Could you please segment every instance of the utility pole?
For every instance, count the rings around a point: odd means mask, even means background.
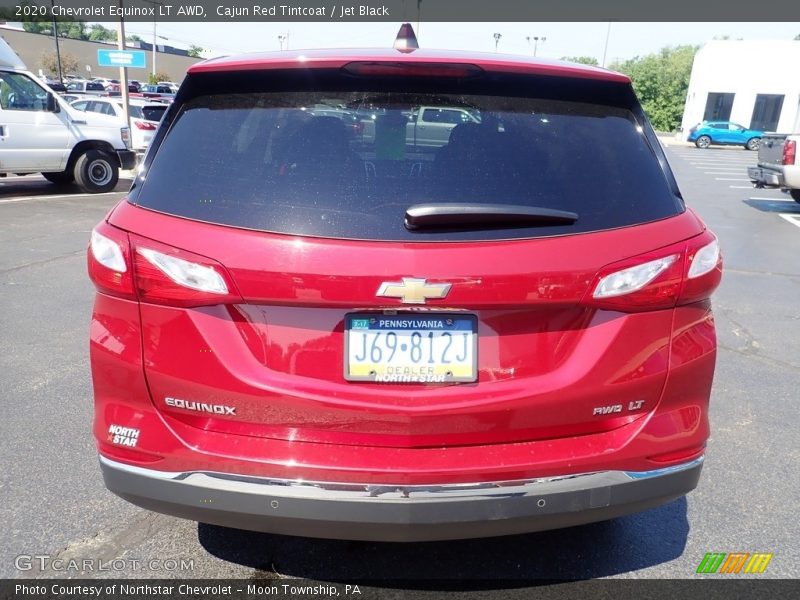
[[[121,94],[123,115],[129,132],[129,141],[130,139],[130,129],[129,100],[127,67],[120,67],[120,88]],[[125,31],[124,18],[120,16],[117,29],[117,44],[120,51],[125,51]],[[119,11],[122,16],[123,0],[118,0]]]
[[[495,41],[495,52],[499,51],[498,50],[498,45],[500,40],[502,36],[503,35],[499,33],[495,33],[494,32],[493,37]]]
[[[53,16],[53,31],[54,35],[56,52],[57,56],[57,67],[58,71],[59,83],[63,83],[63,77],[61,59],[60,55],[59,36],[56,17],[55,18],[54,4],[54,0],[51,0],[51,13]]]

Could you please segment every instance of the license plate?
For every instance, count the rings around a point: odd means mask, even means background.
[[[348,314],[345,319],[345,379],[352,381],[370,381],[386,383],[427,383],[472,382],[477,381],[477,323],[475,315],[452,315],[402,314],[398,315]]]

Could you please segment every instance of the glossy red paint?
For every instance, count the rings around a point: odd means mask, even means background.
[[[531,57],[471,52],[419,49],[412,52],[403,52],[391,49],[337,49],[333,50],[300,50],[249,54],[218,58],[197,63],[188,69],[189,74],[229,71],[251,71],[256,70],[341,68],[350,63],[366,61],[409,63],[468,64],[475,65],[486,71],[497,72],[572,77],[629,83],[630,79],[625,75],[597,67]]]
[[[338,481],[396,481],[406,483],[525,477],[607,468],[646,469],[655,464],[646,457],[703,445],[708,433],[706,408],[715,356],[713,325],[708,302],[636,314],[604,310],[582,303],[599,273],[596,264],[613,265],[658,246],[673,251],[676,239],[705,239],[701,222],[689,211],[661,222],[577,236],[482,244],[482,252],[465,261],[470,243],[405,244],[301,238],[197,223],[121,203],[110,217],[110,228],[135,232],[133,246],[169,247],[153,240],[167,230],[177,253],[204,253],[225,269],[242,298],[234,303],[191,308],[146,302],[136,303],[99,294],[92,326],[92,356],[98,409],[96,427],[101,452],[134,463],[156,461],[163,470],[203,469]],[[407,274],[453,282],[453,292],[443,301],[434,301],[424,310],[471,311],[479,316],[479,384],[446,386],[355,384],[342,379],[343,317],[349,311],[399,308],[399,301],[374,296],[380,282]],[[133,452],[102,442],[103,432],[116,421],[141,424],[144,434]],[[167,397],[236,406],[236,416],[202,414],[164,405]],[[592,414],[596,407],[620,405],[624,408],[606,415]],[[417,251],[424,245],[429,260],[420,263]],[[125,363],[122,381],[114,363]],[[345,258],[356,252],[358,264]],[[516,256],[513,266],[503,257]]]
[[[165,471],[205,470],[313,481],[416,484],[524,479],[611,469],[646,470],[670,464],[646,458],[704,445],[708,435],[707,407],[710,379],[716,355],[713,348],[697,356],[695,347],[685,356],[682,347],[672,343],[670,358],[681,365],[669,374],[657,408],[638,419],[611,430],[592,434],[512,443],[419,448],[309,443],[302,440],[247,436],[204,430],[157,411],[145,386],[128,379],[95,386],[97,404],[95,430],[100,453],[132,464],[147,465]],[[704,341],[700,345],[709,348],[708,315],[706,307],[689,306],[666,311],[683,323],[683,331]],[[118,419],[139,425],[143,433],[135,451],[114,447],[104,441],[109,422]],[[94,321],[106,321],[105,311],[120,312],[107,298],[97,296]],[[95,379],[108,377],[96,357],[102,346],[92,335],[92,348]],[[129,344],[129,353],[135,353],[140,343],[124,335],[115,341]],[[133,363],[131,373],[142,373]],[[672,462],[684,462],[682,455]]]
[[[647,458],[675,451],[675,462],[684,462],[683,449],[703,446],[708,436],[708,400],[715,359],[715,341],[708,302],[662,311],[676,321],[681,333],[668,346],[671,367],[657,405],[639,418],[602,432],[511,443],[493,443],[446,447],[392,447],[363,445],[311,443],[298,438],[278,439],[218,432],[205,429],[211,420],[189,424],[156,409],[142,377],[140,358],[141,342],[134,324],[136,304],[98,294],[93,318],[91,344],[96,403],[95,433],[100,453],[133,464],[152,466],[164,471],[206,470],[304,480],[414,484],[524,479],[608,469],[645,470],[670,463]],[[143,433],[134,451],[117,447],[105,442],[108,425],[118,421],[135,424]]]

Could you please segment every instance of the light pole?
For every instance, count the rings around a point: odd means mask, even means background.
[[[609,21],[608,23],[606,36],[603,56],[602,67],[605,68],[606,66],[606,59],[610,35],[612,21]]]
[[[495,41],[495,52],[499,51],[498,50],[498,45],[500,40],[502,36],[503,35],[499,33],[495,33],[494,32],[493,37]]]
[[[534,45],[533,56],[535,57],[537,56],[538,44],[540,40],[542,43],[546,42],[547,37],[541,36],[527,36],[526,39],[529,45],[532,38],[534,41]]]
[[[157,40],[157,31],[157,22],[156,13],[154,10],[153,35],[152,62],[152,78],[155,83],[156,75],[156,62],[157,46],[156,48]],[[153,5],[157,5],[161,6],[163,4],[156,0],[141,0],[147,2]]]
[[[155,84],[157,78],[156,75],[156,65],[157,43],[157,32],[156,34],[157,21],[154,16],[153,31],[153,36],[152,59],[152,78]]]

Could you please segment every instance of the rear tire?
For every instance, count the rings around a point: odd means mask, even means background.
[[[760,143],[760,138],[752,138],[747,141],[747,142],[745,146],[746,149],[752,151],[756,151],[759,149]]]
[[[42,176],[49,181],[54,184],[61,185],[65,185],[74,182],[74,174],[70,172],[64,171],[62,172],[52,172],[42,173]]]
[[[119,176],[119,166],[115,157],[107,152],[95,149],[90,149],[80,156],[75,164],[74,173],[75,179],[79,186],[89,193],[101,193],[111,191],[116,187]]]
[[[789,193],[793,200],[794,200],[799,203],[800,203],[800,189],[793,189],[789,190]]]
[[[711,137],[704,135],[697,138],[695,144],[698,148],[705,149],[709,147],[711,143]]]

